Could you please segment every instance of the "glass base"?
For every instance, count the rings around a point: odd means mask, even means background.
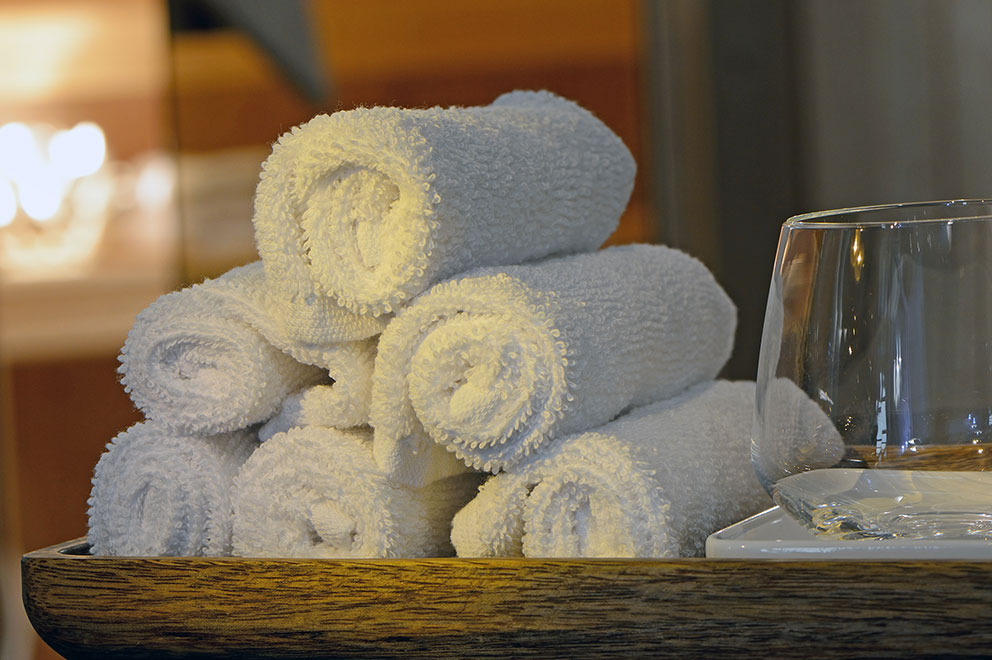
[[[801,473],[784,478],[775,484],[772,495],[775,502],[815,534],[839,540],[880,539],[971,539],[992,540],[992,472],[966,472],[865,469],[821,469]]]

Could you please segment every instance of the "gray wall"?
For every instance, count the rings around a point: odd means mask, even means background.
[[[789,215],[815,210],[901,201],[992,196],[992,3],[988,0],[645,0],[647,55],[646,77],[653,195],[664,242],[700,257],[711,269],[740,308],[736,348],[724,376],[754,379],[763,314],[779,228]]]

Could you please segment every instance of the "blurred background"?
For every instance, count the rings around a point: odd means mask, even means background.
[[[106,442],[140,417],[117,382],[116,357],[135,315],[159,295],[256,259],[250,217],[259,166],[279,134],[317,114],[364,105],[480,105],[511,89],[549,89],[590,109],[624,139],[640,165],[633,198],[611,243],[661,242],[687,251],[707,263],[739,307],[738,343],[724,376],[753,379],[764,307],[779,226],[794,213],[862,204],[992,195],[992,38],[992,4],[984,0],[379,0],[0,0],[0,578],[1,658],[57,657],[34,637],[20,605],[18,557],[22,552],[84,535],[90,473]]]

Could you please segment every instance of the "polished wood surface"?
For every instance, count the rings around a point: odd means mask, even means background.
[[[531,657],[715,657],[727,654],[760,657],[972,657],[986,655],[992,643],[992,625],[984,614],[992,611],[992,562],[793,562],[686,559],[672,560],[537,560],[533,559],[309,560],[222,558],[123,558],[88,556],[82,539],[26,554],[22,560],[25,607],[43,639],[68,658],[137,658],[200,657],[225,658],[416,657],[448,658]]]
[[[992,448],[986,443],[921,445],[910,450],[897,447],[886,447],[879,450],[873,446],[855,445],[848,446],[848,458],[853,459],[855,463],[863,461],[866,467],[882,469],[950,471],[992,471]]]

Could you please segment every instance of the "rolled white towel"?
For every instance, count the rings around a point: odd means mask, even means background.
[[[337,304],[333,299],[312,297],[303,299],[287,296],[283,287],[266,276],[265,266],[260,260],[229,271],[215,280],[203,282],[212,291],[213,301],[258,330],[269,342],[301,361],[309,362],[307,355],[319,355],[321,350],[338,343],[365,340],[380,334],[389,318],[354,313]]]
[[[673,398],[641,407],[599,428],[560,440],[535,457],[484,483],[478,496],[453,518],[452,540],[459,556],[499,556],[668,557],[701,555],[708,534],[772,505],[751,468],[749,439],[754,407],[754,383],[718,381],[701,384]]]
[[[254,453],[235,480],[233,554],[247,556],[312,557],[414,557],[452,555],[449,537],[451,517],[472,498],[481,482],[481,475],[468,473],[434,482],[424,488],[412,489],[395,486],[375,465],[371,455],[371,432],[367,430],[340,430],[307,426],[273,436]]]
[[[628,408],[668,397],[696,383],[714,378],[731,354],[736,318],[734,305],[702,263],[678,251],[661,246],[634,245],[526,265],[474,271],[435,286],[399,313],[381,335],[373,380],[371,419],[375,432],[375,460],[406,483],[422,483],[425,471],[441,462],[436,445],[445,447],[473,467],[489,471],[510,468],[553,438],[599,426]]]
[[[234,478],[241,466],[258,444],[253,434],[245,431],[202,437],[178,435],[161,424],[149,421],[136,424],[113,439],[95,467],[88,512],[89,520],[88,540],[94,555],[134,555],[217,556],[230,554],[232,525],[231,490]]]
[[[362,396],[352,396],[346,382],[327,385],[318,385],[303,389],[291,395],[284,401],[278,414],[263,425],[258,432],[259,440],[264,442],[276,434],[295,428],[310,426],[328,428],[347,429],[368,424],[368,391]]]
[[[139,314],[127,338],[120,357],[122,382],[134,402],[149,418],[159,420],[186,434],[213,434],[242,428],[272,418],[285,398],[303,387],[326,381],[329,373],[341,379],[357,355],[374,355],[375,338],[339,342],[331,337],[354,336],[377,330],[380,320],[363,327],[364,320],[346,311],[341,332],[316,328],[287,330],[292,326],[270,306],[271,292],[266,289],[261,262],[234,269],[215,279],[164,295]],[[306,335],[308,342],[296,338]]]
[[[328,295],[353,310],[377,314],[392,312],[434,282],[476,266],[518,263],[550,255],[589,251],[600,246],[614,230],[631,194],[636,163],[622,141],[596,117],[576,104],[548,92],[515,91],[499,97],[490,106],[413,109],[382,107],[362,108],[319,116],[281,136],[263,167],[255,198],[254,224],[258,249],[270,280],[280,284],[302,301]]]
[[[322,366],[323,353],[342,343],[369,341],[382,332],[389,318],[354,313],[328,299],[299,300],[286,296],[282,288],[272,284],[266,276],[264,264],[259,260],[233,269],[214,279],[209,279],[190,288],[199,290],[202,297],[221,314],[241,320],[259,332],[269,343],[304,363]]]
[[[263,425],[259,430],[259,441],[265,441],[277,433],[298,427],[313,426],[345,429],[368,424],[372,377],[377,342],[370,340],[361,342],[349,342],[338,345],[314,358],[319,363],[326,367],[334,382],[330,384],[320,384],[304,388],[288,396],[282,403],[278,414]]]

